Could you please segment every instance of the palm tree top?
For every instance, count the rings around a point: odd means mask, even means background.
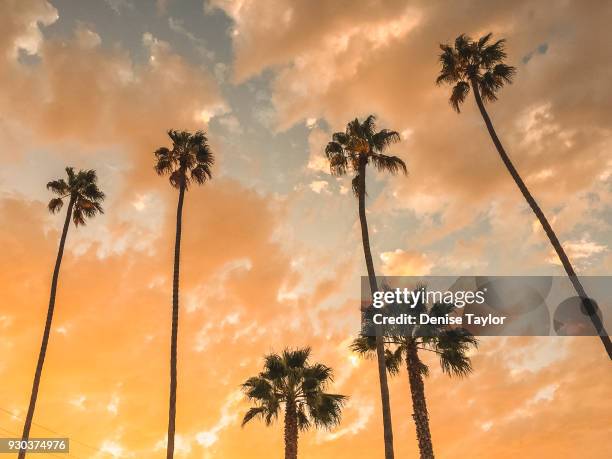
[[[385,351],[385,358],[387,369],[390,374],[397,374],[408,347],[414,345],[421,350],[432,352],[438,355],[441,367],[444,372],[452,376],[465,376],[472,372],[470,349],[479,347],[476,337],[463,328],[451,327],[447,325],[429,325],[399,326],[394,329],[388,326],[385,330],[384,339],[385,345],[389,346]],[[413,307],[405,304],[395,304],[389,305],[394,311],[411,315],[427,314],[433,317],[443,317],[454,312],[457,308],[451,303],[436,303],[430,306],[420,302]],[[375,337],[361,335],[351,343],[351,350],[367,357],[373,356],[376,348]],[[428,367],[422,363],[421,373],[428,375]]]
[[[63,205],[64,198],[70,198],[74,203],[72,216],[75,226],[81,225],[85,225],[85,219],[94,217],[98,213],[104,213],[101,204],[105,198],[105,194],[98,188],[97,182],[98,178],[95,170],[80,170],[76,173],[72,167],[66,167],[67,181],[63,179],[58,179],[47,183],[47,189],[59,196],[50,200],[47,207],[52,214],[60,211]]]
[[[400,172],[407,174],[407,167],[403,160],[396,156],[387,155],[383,153],[393,144],[399,142],[401,138],[399,133],[388,129],[376,130],[376,115],[370,115],[361,123],[357,117],[348,123],[344,132],[337,132],[332,135],[332,141],[328,143],[325,149],[325,153],[330,163],[330,172],[335,175],[345,175],[349,170],[358,173],[360,159],[364,159],[368,165],[371,161],[378,170],[396,174]],[[357,193],[355,180],[353,190]]]
[[[462,34],[455,39],[454,45],[446,44],[440,44],[441,52],[439,56],[441,67],[440,73],[436,80],[436,84],[449,84],[454,85],[449,102],[455,111],[460,112],[460,107],[469,93],[471,83],[476,85],[484,101],[492,102],[497,100],[497,93],[506,83],[511,84],[516,71],[515,67],[503,63],[507,56],[505,49],[505,39],[501,39],[491,43],[492,34],[488,33],[477,40],[472,40],[469,36]]]
[[[314,424],[316,427],[331,428],[339,424],[341,417],[341,409],[346,400],[345,396],[337,394],[330,394],[325,392],[326,388],[333,380],[333,369],[321,363],[310,364],[309,360],[311,349],[307,347],[300,349],[286,349],[280,354],[272,353],[265,356],[263,371],[257,376],[249,378],[242,386],[244,393],[255,405],[245,415],[242,422],[242,427],[254,418],[261,417],[268,426],[277,418],[282,406],[289,402],[295,404],[297,415],[297,422],[299,430],[306,430]]]
[[[154,167],[158,175],[168,175],[172,187],[179,188],[182,183],[186,189],[192,181],[201,184],[212,178],[211,169],[214,162],[214,156],[210,148],[205,132],[200,130],[193,133],[187,131],[169,130],[168,135],[172,141],[172,148],[160,147],[154,153],[156,162]]]

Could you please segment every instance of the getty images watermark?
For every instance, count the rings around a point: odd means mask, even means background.
[[[368,336],[374,336],[378,333],[413,336],[432,336],[442,328],[461,328],[476,336],[597,336],[612,328],[610,321],[612,314],[612,276],[581,276],[580,279],[589,297],[584,299],[577,296],[569,279],[564,276],[531,276],[527,277],[509,276],[392,276],[377,278],[377,290],[371,294],[368,277],[362,277],[361,288],[362,319],[361,333]],[[593,323],[601,324],[598,329]],[[595,314],[599,320],[592,320]]]

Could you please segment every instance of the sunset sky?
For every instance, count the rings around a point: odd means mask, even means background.
[[[459,116],[448,104],[449,88],[436,86],[438,45],[463,33],[507,38],[508,62],[518,68],[515,80],[488,109],[503,143],[558,233],[579,274],[609,275],[612,270],[612,80],[611,1],[516,1],[297,0],[0,0],[0,437],[20,436],[45,318],[52,270],[64,215],[49,215],[46,182],[63,176],[65,166],[97,170],[101,189],[106,193],[105,214],[70,232],[60,278],[55,318],[32,430],[33,437],[70,436],[72,458],[165,458],[174,230],[177,192],[153,171],[153,150],[169,144],[167,129],[207,130],[216,159],[212,182],[188,191],[184,210],[176,458],[232,459],[282,457],[282,421],[269,428],[259,422],[239,427],[248,405],[240,394],[240,384],[259,371],[264,353],[310,344],[314,358],[335,368],[332,391],[351,396],[339,427],[331,431],[310,431],[300,437],[300,458],[382,458],[383,441],[376,363],[358,358],[347,349],[359,326],[360,276],[365,274],[356,203],[349,178],[331,177],[323,152],[326,142],[351,119],[377,114],[379,126],[400,131],[403,140],[390,150],[408,163],[409,177],[368,174],[368,214],[375,268],[384,275],[563,274],[549,242],[498,157],[471,96]],[[448,379],[432,356],[423,356],[432,369],[425,383],[434,447],[439,458],[612,458],[612,366],[597,338],[484,338],[473,356],[474,374],[464,379]],[[418,455],[406,371],[390,380],[396,458]]]

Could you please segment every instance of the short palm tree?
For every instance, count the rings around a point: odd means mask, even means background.
[[[175,422],[176,416],[177,366],[177,350],[179,307],[179,276],[182,215],[184,196],[191,183],[202,184],[211,179],[211,168],[214,162],[213,154],[209,147],[207,138],[203,130],[192,133],[184,131],[169,130],[168,135],[172,142],[172,148],[161,147],[155,151],[155,170],[160,175],[168,175],[171,186],[178,189],[178,196],[173,274],[173,290],[171,343],[170,376],[169,417],[168,425],[167,458],[170,459],[174,457]]]
[[[311,349],[307,348],[292,350],[285,349],[281,355],[273,353],[265,356],[263,371],[257,376],[249,378],[242,386],[247,398],[255,404],[244,416],[242,426],[256,418],[260,418],[269,426],[279,415],[284,406],[284,425],[285,459],[297,459],[299,431],[307,431],[311,426],[328,429],[340,424],[342,406],[346,400],[346,396],[326,393],[326,388],[333,380],[333,372],[331,368],[320,363],[309,363]]]
[[[395,329],[387,327],[384,334],[385,353],[387,369],[392,376],[398,374],[402,364],[406,364],[413,407],[413,415],[421,459],[433,459],[434,455],[423,377],[428,375],[429,369],[421,360],[418,354],[419,350],[432,352],[438,355],[442,370],[452,376],[464,376],[472,371],[471,361],[469,355],[470,348],[477,348],[477,339],[464,329],[451,328],[446,325],[417,325]],[[396,313],[413,315],[418,318],[422,314],[438,317],[443,317],[454,312],[456,308],[451,304],[437,303],[429,307],[421,302],[413,308],[405,305],[396,305]],[[359,336],[351,345],[352,350],[366,356],[374,355],[376,348],[376,339],[371,336]]]
[[[497,94],[505,84],[510,84],[516,72],[515,68],[504,63],[507,56],[505,49],[505,39],[492,42],[490,33],[475,41],[463,34],[457,37],[453,46],[446,44],[440,45],[441,51],[440,57],[441,71],[435,83],[454,85],[449,100],[452,107],[459,113],[461,105],[465,100],[471,90],[492,140],[504,164],[527,202],[538,219],[558,256],[576,292],[581,299],[610,358],[612,359],[612,342],[573,268],[571,263],[558,238],[543,212],[529,190],[504,149],[498,137],[485,107],[484,103],[497,101]]]
[[[96,170],[82,170],[77,173],[70,167],[66,167],[67,180],[60,179],[49,182],[46,187],[57,196],[49,201],[48,207],[49,211],[54,214],[60,211],[63,206],[65,200],[69,201],[59,245],[58,252],[52,277],[50,296],[46,320],[29,403],[23,430],[22,438],[23,442],[28,440],[33,419],[44,362],[48,345],[55,305],[57,287],[61,263],[71,218],[75,226],[85,225],[87,218],[91,218],[103,211],[101,204],[105,197],[98,187]],[[19,459],[26,457],[26,452],[23,448],[18,455]]]
[[[400,171],[407,175],[407,169],[405,164],[399,157],[387,155],[383,153],[392,144],[400,141],[400,135],[395,131],[384,129],[376,131],[375,115],[370,115],[362,122],[356,119],[348,123],[344,132],[337,132],[333,134],[332,141],[327,144],[325,152],[330,164],[331,173],[335,175],[343,175],[353,171],[352,188],[354,193],[358,200],[359,214],[361,226],[362,242],[369,281],[371,292],[377,291],[377,283],[370,246],[365,206],[366,188],[366,165],[371,164],[380,171],[396,174]],[[384,345],[381,335],[376,338],[376,348],[381,396],[384,434],[385,458],[390,459],[394,458],[391,411],[387,378],[385,367]]]

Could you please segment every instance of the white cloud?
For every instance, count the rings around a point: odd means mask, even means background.
[[[110,401],[107,405],[106,407],[107,411],[115,415],[119,413],[118,412],[120,400],[119,396],[117,394],[113,394]]]
[[[352,399],[345,408],[345,412],[351,411],[354,407],[357,412],[357,416],[355,420],[349,423],[344,427],[331,432],[318,431],[317,440],[319,442],[325,442],[337,440],[337,439],[347,435],[351,436],[356,434],[365,429],[374,411],[374,405],[362,399]]]
[[[25,52],[30,55],[34,55],[38,54],[41,45],[43,41],[43,36],[39,26],[48,26],[54,23],[59,19],[59,15],[57,9],[53,7],[50,3],[45,1],[37,3],[38,8],[21,19],[25,23],[20,25],[24,28],[22,33],[15,38],[13,46],[13,57],[17,56],[20,50]]]
[[[228,427],[236,421],[238,416],[235,409],[236,404],[242,399],[242,393],[238,391],[230,393],[221,409],[221,415],[217,422],[209,429],[198,432],[195,436],[196,441],[205,448],[208,448],[217,442],[219,437],[219,433]]]
[[[322,181],[314,181],[309,184],[310,189],[316,193],[320,194],[322,192],[329,192],[327,189],[329,185],[328,181],[324,181],[320,180]]]
[[[85,403],[87,399],[88,398],[84,395],[80,395],[76,397],[75,397],[69,401],[70,404],[76,408],[80,410],[85,410]]]
[[[608,247],[589,240],[588,236],[584,236],[582,239],[578,240],[564,242],[563,246],[570,260],[579,260],[586,263],[592,256],[608,251]],[[548,260],[551,264],[562,265],[554,249],[551,250]]]
[[[75,37],[78,44],[81,48],[87,49],[91,49],[96,47],[101,44],[101,38],[98,34],[83,23],[79,22],[75,30]]]

